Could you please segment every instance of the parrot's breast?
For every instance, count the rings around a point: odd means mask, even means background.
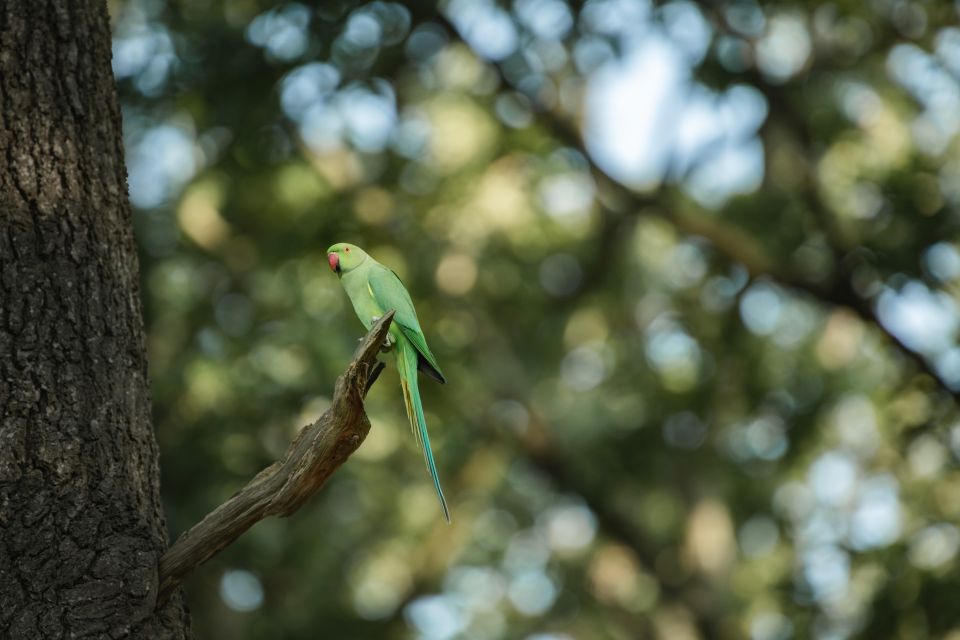
[[[365,328],[370,329],[373,323],[373,318],[381,316],[383,312],[372,295],[366,275],[365,270],[356,269],[342,276],[341,281],[355,311]]]

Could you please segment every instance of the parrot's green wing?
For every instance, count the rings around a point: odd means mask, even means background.
[[[418,355],[418,368],[441,383],[445,383],[445,379],[427,343],[418,321],[414,307],[409,294],[397,275],[391,270],[377,263],[369,272],[368,281],[370,292],[378,306],[385,311],[392,309],[395,310],[394,322],[414,347]]]

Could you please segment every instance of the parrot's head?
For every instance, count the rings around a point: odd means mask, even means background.
[[[355,245],[347,243],[339,243],[333,245],[327,249],[328,262],[332,270],[339,276],[349,272],[358,266],[366,259],[367,255],[362,249]]]

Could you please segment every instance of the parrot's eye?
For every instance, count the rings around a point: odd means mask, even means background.
[[[348,246],[346,249],[345,247],[345,252],[349,252],[350,250]]]

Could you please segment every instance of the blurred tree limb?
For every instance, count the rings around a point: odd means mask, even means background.
[[[289,517],[323,486],[327,480],[363,442],[370,428],[370,423],[363,406],[364,397],[385,366],[376,359],[389,329],[394,314],[391,310],[377,322],[362,341],[351,363],[337,380],[330,408],[312,424],[303,428],[281,459],[259,473],[241,490],[180,536],[160,559],[158,605],[163,603],[192,571],[226,547],[257,522],[269,516]]]
[[[715,217],[700,214],[690,208],[657,206],[665,195],[662,187],[649,193],[640,193],[621,183],[599,167],[590,155],[575,120],[557,108],[544,105],[512,83],[501,62],[491,63],[499,78],[501,85],[522,93],[529,99],[541,125],[562,144],[582,152],[599,193],[607,193],[607,198],[600,197],[605,228],[616,229],[608,220],[622,215],[605,204],[604,199],[615,201],[617,209],[628,209],[636,214],[655,215],[665,220],[682,233],[701,237],[722,254],[745,267],[752,277],[767,277],[781,285],[810,296],[825,304],[850,308],[864,321],[874,326],[909,360],[922,372],[934,380],[938,387],[960,406],[960,390],[951,389],[923,354],[916,351],[883,325],[870,299],[860,294],[853,285],[853,270],[829,208],[822,200],[816,186],[808,176],[804,202],[824,228],[837,266],[829,282],[815,282],[781,266],[750,233],[730,224],[724,224]],[[802,142],[809,142],[809,135],[801,118],[779,91],[772,88],[755,76],[753,84],[780,113],[787,112]],[[436,19],[457,38],[463,38],[454,24],[441,14]],[[594,281],[601,277],[588,267],[587,272]],[[627,234],[617,234],[621,241]],[[609,250],[598,254],[609,255]]]
[[[960,405],[960,390],[954,390],[941,378],[927,358],[910,347],[882,324],[870,299],[858,293],[853,285],[857,258],[851,253],[854,246],[844,235],[828,205],[824,200],[816,179],[809,168],[811,164],[803,162],[803,201],[822,231],[835,263],[833,278],[825,287],[788,273],[779,273],[774,269],[759,270],[764,274],[791,288],[804,292],[824,302],[849,308],[863,320],[875,326],[910,360]],[[764,126],[777,119],[795,136],[802,147],[807,150],[813,149],[817,143],[816,136],[808,119],[787,93],[785,86],[769,84],[755,68],[744,72],[745,80],[760,92],[770,105],[770,116]],[[724,14],[710,2],[701,5],[715,28],[730,35],[735,33]],[[891,34],[885,33],[880,36],[878,45],[883,48],[892,47]],[[814,57],[813,65],[823,62]]]

